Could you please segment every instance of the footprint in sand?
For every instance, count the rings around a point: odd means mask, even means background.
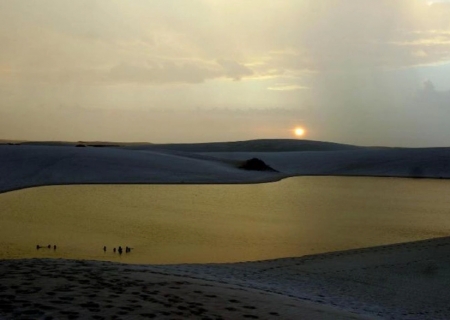
[[[190,310],[192,314],[199,316],[205,313],[206,311],[207,313],[207,309],[201,307],[197,307],[195,308],[191,308]]]
[[[72,301],[75,299],[72,297],[59,297],[59,300],[68,301]]]
[[[185,306],[184,306],[180,305],[182,306],[177,306],[177,309],[180,310],[187,310],[189,309]]]
[[[117,314],[120,315],[128,315],[128,312],[126,311],[118,311]]]
[[[229,311],[236,311],[239,310],[233,307],[226,307],[225,309]]]
[[[79,319],[80,316],[78,312],[72,311],[66,311],[62,310],[64,311],[60,311],[60,313],[67,317],[69,319]]]
[[[135,308],[125,306],[121,306],[123,307],[120,307],[120,309],[128,311],[133,311],[134,309]]]

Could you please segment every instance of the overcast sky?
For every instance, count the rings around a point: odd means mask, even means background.
[[[299,125],[307,130],[304,138],[364,145],[409,146],[450,146],[450,2],[417,0],[78,0],[1,0],[0,8],[0,139],[53,140],[84,140],[178,142],[229,141],[263,138],[294,138],[293,129]]]

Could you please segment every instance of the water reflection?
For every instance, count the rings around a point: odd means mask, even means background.
[[[450,235],[450,201],[447,196],[450,190],[450,182],[442,180],[379,178],[325,177],[297,177],[273,183],[249,185],[116,185],[56,186],[28,189],[0,195],[1,218],[0,233],[0,258],[47,257],[111,260],[134,263],[228,262],[265,259],[302,255]],[[135,248],[128,254],[119,255],[111,250],[118,246]],[[58,250],[36,250],[36,244],[57,244]],[[104,245],[112,249],[103,252]]]

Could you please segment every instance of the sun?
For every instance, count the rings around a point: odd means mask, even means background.
[[[294,130],[294,134],[298,137],[304,136],[305,132],[305,129],[300,127],[296,127]]]

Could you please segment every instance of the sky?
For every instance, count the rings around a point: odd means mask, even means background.
[[[300,138],[363,145],[418,147],[450,146],[450,1],[404,0],[129,0],[1,0],[0,7],[0,139],[33,140],[150,142],[155,143],[229,141],[257,139]],[[306,132],[301,138],[294,135],[295,127],[302,127]]]

